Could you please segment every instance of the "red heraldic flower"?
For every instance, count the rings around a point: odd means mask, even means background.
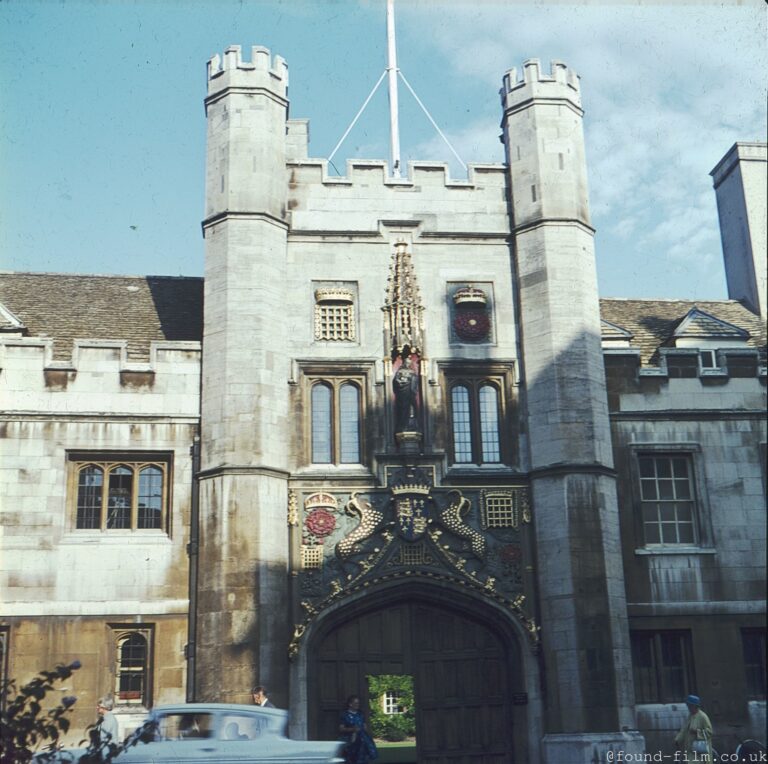
[[[490,328],[490,321],[486,312],[482,310],[459,310],[456,315],[453,322],[454,328],[457,334],[461,339],[471,341],[478,341],[486,338]]]
[[[326,537],[334,531],[336,526],[336,521],[333,515],[328,511],[324,509],[314,509],[307,517],[305,521],[306,528],[315,536],[321,539]]]

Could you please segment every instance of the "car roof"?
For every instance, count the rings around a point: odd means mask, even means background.
[[[265,714],[277,716],[287,715],[287,710],[260,706],[241,704],[217,703],[186,703],[184,704],[166,705],[155,707],[152,712],[153,714],[168,713],[200,713],[223,714]]]

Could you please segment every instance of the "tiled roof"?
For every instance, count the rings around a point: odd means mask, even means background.
[[[18,333],[23,331],[24,329],[23,323],[13,313],[0,303],[0,332],[9,332]]]
[[[203,310],[203,279],[194,277],[132,276],[103,276],[37,273],[0,273],[0,302],[25,327],[29,336],[54,338],[54,359],[69,360],[75,339],[127,340],[129,358],[139,361],[148,359],[150,342],[166,340],[201,341]],[[767,343],[764,321],[734,300],[708,301],[605,298],[600,301],[601,318],[612,325],[611,333],[618,337],[617,329],[631,333],[630,345],[640,349],[643,365],[657,364],[659,346],[668,346],[677,328],[693,308],[748,332],[747,345],[762,348]]]
[[[749,333],[746,345],[754,347],[764,347],[766,343],[766,332],[764,322],[740,303],[734,300],[708,301],[600,298],[600,318],[630,332],[633,336],[630,345],[641,350],[642,365],[657,365],[659,347],[670,346],[675,330],[692,309],[697,309]]]
[[[128,349],[128,357],[137,361],[148,360],[151,341],[200,341],[202,336],[203,296],[203,278],[148,276],[137,277],[36,273],[0,273],[0,302],[20,320],[31,337],[50,337],[54,339],[54,359],[70,360],[74,339],[126,340]]]

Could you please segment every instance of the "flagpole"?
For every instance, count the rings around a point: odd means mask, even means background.
[[[399,178],[401,174],[400,145],[398,117],[398,86],[397,81],[398,71],[396,57],[395,27],[394,18],[394,0],[387,0],[387,27],[388,61],[387,68],[388,80],[390,115],[391,172],[393,177]]]

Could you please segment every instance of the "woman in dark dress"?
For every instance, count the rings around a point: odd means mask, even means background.
[[[352,695],[347,699],[346,708],[341,715],[339,728],[343,739],[347,744],[344,750],[345,761],[349,764],[366,764],[378,758],[378,753],[374,742],[365,728],[365,720],[360,708],[361,703],[358,695]]]

